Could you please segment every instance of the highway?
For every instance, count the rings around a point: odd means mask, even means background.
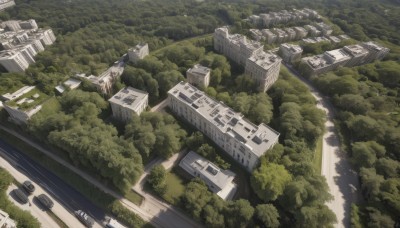
[[[71,213],[76,210],[80,209],[86,212],[95,219],[97,223],[101,224],[104,222],[106,214],[102,209],[96,206],[84,196],[57,176],[34,161],[7,143],[0,139],[0,156],[9,162],[16,169],[24,174],[44,189],[55,199],[59,202]]]

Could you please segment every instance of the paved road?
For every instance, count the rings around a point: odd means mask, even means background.
[[[29,211],[30,214],[36,218],[37,218],[40,223],[41,227],[46,228],[58,228],[59,226],[46,212],[42,210],[34,204],[32,203],[30,207],[28,203],[22,204],[18,202],[13,190],[19,188],[13,184],[11,185],[10,185],[6,192],[8,199],[21,209],[27,211]],[[32,196],[29,197],[30,202],[32,202]]]
[[[289,66],[286,67],[305,84],[306,84],[317,101],[317,107],[325,111],[327,115],[327,119],[325,123],[326,131],[323,137],[323,149],[321,174],[326,178],[331,194],[335,197],[332,201],[327,203],[327,205],[336,215],[338,222],[334,227],[350,227],[350,213],[351,203],[357,202],[359,191],[359,184],[357,174],[352,169],[347,157],[346,153],[340,150],[340,142],[333,122],[335,114],[335,110],[328,98],[324,97],[312,84],[301,76]]]
[[[61,179],[22,153],[0,139],[0,155],[19,171],[23,173],[46,191],[49,195],[60,203],[71,213],[76,210],[81,209],[85,211],[94,218],[97,222],[101,224],[105,217],[104,211],[92,203],[80,193]]]
[[[172,228],[181,227],[201,227],[201,226],[179,211],[169,205],[149,194],[145,193],[143,195],[144,201],[141,206],[136,205],[129,201],[121,195],[110,189],[86,173],[73,166],[56,155],[38,144],[14,131],[6,128],[0,125],[0,128],[17,137],[33,147],[37,149],[51,158],[55,161],[81,176],[83,178],[106,193],[107,193],[120,200],[121,203],[127,208],[138,215],[144,220],[149,222],[156,227],[174,227]]]

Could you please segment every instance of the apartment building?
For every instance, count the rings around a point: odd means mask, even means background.
[[[26,86],[11,94],[8,93],[1,96],[2,100],[4,100],[3,104],[4,108],[10,116],[10,120],[18,124],[26,124],[31,117],[35,114],[40,111],[42,107],[42,103],[47,100],[48,97],[42,93],[33,86]]]
[[[29,66],[29,62],[25,58],[25,57],[21,52],[13,50],[8,50],[6,51],[1,51],[0,54],[0,64],[9,72],[22,72],[26,70]]]
[[[254,55],[247,59],[245,70],[245,73],[251,77],[256,83],[259,91],[265,92],[275,83],[278,78],[282,59],[275,54],[269,53],[263,51],[263,52]]]
[[[214,38],[214,49],[223,54],[245,68],[245,73],[251,76],[255,80],[258,85],[259,90],[264,92],[276,81],[279,74],[281,60],[277,55],[263,52],[263,45],[256,41],[248,40],[245,36],[238,34],[229,34],[228,28],[223,27],[215,29]]]
[[[374,61],[377,60],[381,60],[389,53],[390,49],[387,48],[377,44],[377,43],[370,41],[371,42],[366,42],[359,44],[363,47],[368,50],[369,53],[368,54],[365,58],[365,62],[369,63]]]
[[[351,67],[364,64],[365,63],[365,59],[368,55],[369,54],[368,50],[364,48],[360,45],[351,45],[343,47],[343,50],[347,52],[351,57],[351,59],[347,62],[345,66],[347,67]]]
[[[229,170],[225,170],[221,169],[217,166],[208,160],[194,152],[192,150],[180,161],[179,166],[183,169],[189,174],[194,177],[198,177],[203,180],[210,190],[211,191],[216,194],[224,200],[230,200],[234,195],[236,191],[237,187],[233,181],[236,175],[236,174]]]
[[[139,115],[145,110],[148,105],[148,93],[131,87],[126,87],[118,92],[112,97],[109,100],[112,110],[114,118],[123,122],[127,122],[131,119],[134,114]]]
[[[297,40],[305,38],[308,34],[308,31],[302,27],[295,27],[293,28],[296,33],[295,39],[297,39]]]
[[[253,25],[266,27],[270,27],[279,24],[283,24],[288,23],[292,21],[296,21],[302,19],[316,19],[320,18],[319,14],[316,11],[306,8],[299,10],[298,9],[294,9],[290,11],[287,10],[283,10],[275,12],[264,13],[259,15],[253,15],[249,16],[248,21],[250,21]]]
[[[128,51],[129,61],[135,63],[139,60],[144,58],[145,57],[149,54],[149,50],[148,45],[147,43],[143,43],[139,44],[134,47],[129,49]]]
[[[303,49],[298,45],[288,44],[289,43],[285,43],[281,45],[280,44],[279,52],[278,50],[279,55],[282,59],[284,61],[288,63],[293,63],[301,60],[301,57]]]
[[[322,35],[327,36],[331,35],[331,34],[333,31],[331,26],[323,22],[319,22],[321,23],[316,23],[315,27],[319,29],[322,33]]]
[[[314,37],[319,36],[321,35],[321,31],[319,30],[315,27],[311,25],[307,25],[303,27],[308,31],[309,36],[313,36]]]
[[[0,0],[0,11],[2,11],[6,9],[7,8],[11,7],[15,5],[15,1],[13,0]]]
[[[264,29],[262,30],[261,31],[261,32],[266,39],[268,44],[272,44],[276,42],[277,38],[277,35],[276,35],[268,29]]]
[[[203,92],[186,82],[180,82],[171,89],[168,93],[168,104],[173,112],[190,123],[212,140],[223,150],[240,164],[250,173],[259,163],[259,158],[275,145],[278,141],[279,133],[263,123],[257,126],[244,118],[242,114],[234,111],[226,105],[209,97]]]
[[[189,83],[196,86],[205,88],[208,87],[210,81],[210,77],[211,69],[207,67],[205,67],[199,64],[197,64],[193,66],[193,68],[188,69],[186,72],[187,79]]]

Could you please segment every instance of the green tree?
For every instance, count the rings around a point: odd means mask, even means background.
[[[165,168],[161,165],[157,165],[153,167],[149,175],[148,180],[154,191],[160,195],[162,195],[166,192],[167,188],[166,181],[166,176],[167,174]]]
[[[276,208],[271,204],[258,204],[256,208],[256,217],[262,222],[263,226],[264,226],[268,228],[275,228],[279,227],[280,223],[279,222],[279,214]]]
[[[286,185],[290,182],[292,178],[289,172],[285,168],[284,166],[273,163],[267,163],[261,165],[258,169],[254,171],[251,177],[251,185],[255,192],[259,198],[266,202],[274,200],[278,198],[283,192]]]

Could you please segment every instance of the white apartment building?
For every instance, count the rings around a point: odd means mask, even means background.
[[[3,228],[14,228],[18,227],[16,226],[16,222],[9,217],[8,213],[4,212],[5,211],[0,210],[0,227]]]
[[[329,71],[334,70],[340,66],[345,66],[350,67],[368,63],[372,62],[376,60],[381,60],[389,51],[389,49],[378,45],[372,42],[366,42],[359,45],[350,45],[343,48],[325,52],[324,54],[310,57],[303,58],[302,62],[306,64],[307,70],[310,75],[314,74],[318,74],[325,73]]]
[[[113,117],[123,122],[127,122],[131,119],[134,114],[140,115],[144,111],[148,105],[148,93],[131,87],[126,87],[109,99],[113,114]]]
[[[11,120],[18,124],[26,124],[31,117],[35,114],[41,110],[42,106],[41,104],[45,101],[46,97],[41,96],[38,91],[35,91],[35,86],[26,86],[11,94],[9,93],[0,96],[6,101],[2,104],[10,116],[10,120]]]
[[[280,69],[281,61],[282,59],[275,55],[276,54],[268,53],[264,52],[254,55],[247,59],[245,70],[245,73],[251,77],[256,83],[259,91],[265,92],[275,83],[278,78]]]
[[[134,62],[134,63],[141,59],[142,59],[148,55],[149,53],[149,51],[148,44],[146,43],[142,44],[139,44],[135,46],[135,47],[128,50],[129,61]]]
[[[222,149],[250,172],[259,164],[259,158],[275,145],[278,141],[279,133],[263,123],[257,126],[244,118],[242,114],[234,111],[223,103],[215,100],[209,97],[203,92],[186,82],[180,82],[171,89],[168,93],[168,104],[173,112],[190,123],[212,140]]]
[[[266,38],[268,44],[272,44],[276,42],[277,38],[277,35],[276,35],[268,29],[264,29],[260,31],[262,32],[262,33]]]
[[[279,74],[281,59],[273,54],[268,54],[263,51],[263,46],[258,42],[250,40],[247,40],[245,36],[238,34],[229,34],[228,27],[223,27],[215,29],[214,38],[214,49],[223,54],[240,65],[244,66],[246,74],[250,75],[257,82],[259,90],[265,92],[276,80]]]
[[[22,72],[24,71],[29,67],[29,63],[21,52],[12,50],[7,50],[5,51],[1,51],[0,54],[0,64],[9,72]]]
[[[38,29],[38,26],[35,20],[34,19],[30,19],[26,21],[20,21],[19,24],[22,29]]]
[[[0,11],[1,11],[7,8],[14,6],[15,4],[14,0],[0,0]]]
[[[197,64],[192,67],[186,71],[186,74],[188,82],[193,85],[206,88],[207,87],[208,87],[210,81],[210,77],[211,69],[207,67],[205,67],[199,64]]]
[[[277,36],[276,43],[281,43],[286,42],[288,38],[288,34],[283,30],[278,28],[273,28],[271,31]]]
[[[343,47],[343,50],[347,52],[351,57],[351,59],[347,62],[345,66],[347,67],[351,67],[364,64],[365,63],[365,59],[368,55],[369,54],[368,50],[359,45],[351,45]]]
[[[284,28],[283,30],[285,31],[288,36],[287,41],[291,41],[295,40],[296,36],[296,31],[292,28]]]
[[[369,63],[374,61],[377,60],[382,60],[389,52],[391,50],[378,44],[374,42],[369,41],[371,42],[366,42],[359,44],[363,47],[368,50],[369,54],[365,57],[365,62]]]
[[[192,176],[194,177],[198,177],[203,180],[208,187],[210,191],[216,194],[220,197],[225,200],[231,200],[235,193],[237,188],[236,184],[233,181],[236,175],[236,174],[229,170],[223,170],[208,160],[194,152],[191,151],[180,161],[179,166]]]
[[[315,27],[319,29],[322,33],[324,36],[328,36],[331,35],[331,34],[333,31],[331,26],[323,22],[319,22],[321,23],[316,23],[316,26]]]
[[[311,25],[307,25],[303,27],[308,31],[309,36],[314,36],[312,37],[319,36],[321,35],[321,31],[319,30],[315,27]]]
[[[302,27],[295,27],[292,29],[294,29],[296,33],[296,38],[294,39],[298,39],[297,40],[305,38],[308,34],[308,31]]]
[[[298,45],[288,44],[289,43],[285,43],[281,45],[280,46],[279,51],[278,51],[280,56],[282,59],[284,61],[288,63],[293,63],[301,60],[301,57],[303,49]]]

